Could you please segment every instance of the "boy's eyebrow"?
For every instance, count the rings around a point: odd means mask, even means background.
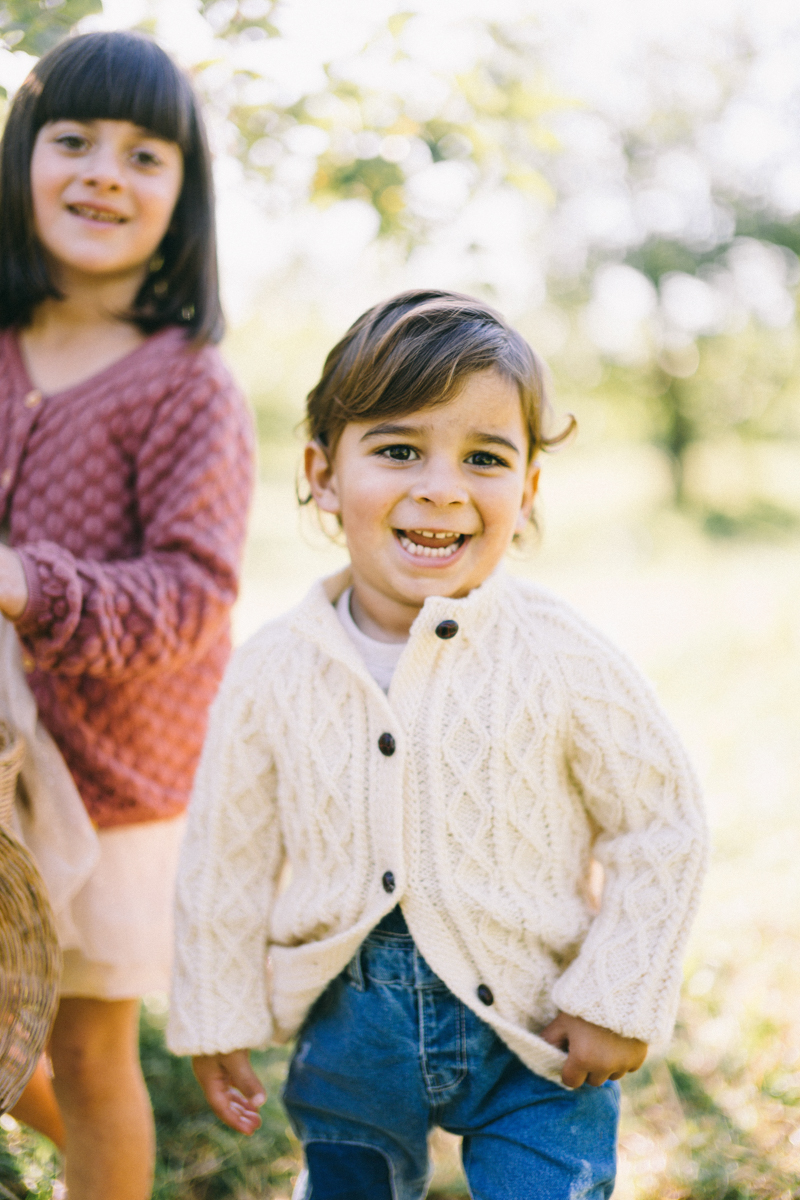
[[[402,424],[385,423],[371,428],[361,437],[360,442],[373,437],[394,436],[418,436],[424,431],[424,427]],[[512,441],[501,435],[472,429],[469,433],[469,439],[485,445],[497,445],[505,447],[518,455],[522,453],[519,447]]]
[[[512,441],[498,434],[492,434],[479,431],[475,431],[470,435],[474,440],[486,444],[493,444],[502,446],[507,448],[519,455],[521,452],[519,447]]]
[[[424,427],[399,424],[384,423],[380,425],[372,427],[361,437],[360,441],[363,441],[371,437],[391,435],[410,436],[417,436],[422,433]]]

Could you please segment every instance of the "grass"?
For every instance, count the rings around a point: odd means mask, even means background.
[[[140,1042],[143,1069],[153,1105],[158,1137],[158,1152],[153,1200],[288,1200],[301,1165],[300,1150],[278,1099],[290,1053],[285,1047],[254,1054],[253,1063],[265,1086],[268,1098],[262,1112],[263,1126],[249,1139],[226,1128],[212,1115],[191,1070],[189,1059],[173,1057],[165,1048],[163,1033],[167,1011],[163,996],[148,997],[141,1011]],[[48,1141],[22,1128],[6,1116],[0,1119],[0,1200],[6,1200],[5,1191],[16,1200],[51,1200],[61,1164]],[[456,1140],[437,1137],[440,1187],[430,1194],[438,1200],[452,1200],[467,1193],[461,1187]]]
[[[800,834],[796,801],[800,767],[800,542],[790,522],[760,541],[752,527],[709,539],[698,522],[665,509],[663,465],[654,453],[638,447],[608,446],[591,451],[569,450],[544,465],[541,548],[513,560],[510,569],[539,578],[565,596],[628,651],[650,676],[689,748],[706,790],[714,843],[712,867],[687,958],[686,981],[676,1036],[666,1059],[654,1059],[624,1084],[619,1178],[614,1200],[789,1200],[800,1195]],[[257,1058],[271,1097],[263,1129],[251,1142],[225,1130],[210,1116],[185,1061],[171,1059],[162,1048],[163,1005],[154,997],[142,1016],[143,1059],[158,1121],[159,1157],[156,1200],[288,1199],[298,1167],[297,1149],[275,1097],[285,1065],[285,1052],[276,1050]],[[344,561],[342,551],[327,544],[305,516],[300,538],[286,452],[280,469],[261,488],[252,526],[245,587],[237,615],[239,638],[298,598],[314,578]],[[0,1123],[0,1183],[14,1195],[51,1199],[57,1165],[46,1144],[1,1118]],[[466,1195],[453,1139],[438,1138],[435,1194],[441,1199]]]

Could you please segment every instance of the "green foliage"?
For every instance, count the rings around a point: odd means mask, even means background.
[[[761,540],[776,536],[796,533],[800,527],[800,516],[794,511],[758,497],[750,503],[741,511],[734,513],[711,507],[704,514],[702,523],[704,531],[711,536],[717,538],[747,537]]]
[[[299,1168],[298,1148],[278,1099],[289,1053],[276,1049],[253,1055],[254,1065],[264,1083],[269,1098],[262,1111],[262,1127],[249,1139],[223,1126],[212,1113],[192,1073],[189,1060],[171,1055],[165,1047],[163,1033],[165,1013],[161,1007],[143,1007],[140,1034],[142,1064],[154,1111],[157,1133],[157,1159],[153,1200],[266,1200],[274,1194],[286,1195]],[[51,1200],[54,1183],[58,1177],[59,1158],[48,1140],[12,1122],[10,1133],[0,1126],[0,1200]]]
[[[57,1179],[60,1165],[59,1157],[49,1140],[29,1131],[23,1126],[14,1125],[9,1131],[4,1126],[0,1130],[0,1200],[47,1200],[51,1200],[54,1184]]]
[[[795,439],[800,433],[798,418],[800,395],[800,331],[793,325],[786,329],[765,329],[752,322],[739,332],[699,338],[683,351],[631,365],[609,364],[594,394],[609,403],[637,408],[643,434],[667,455],[672,473],[675,502],[711,516],[707,528],[710,533],[757,532],[762,529],[797,523],[792,519],[768,515],[768,506],[763,499],[743,522],[741,513],[716,511],[700,470],[693,470],[691,456],[694,446],[713,443],[732,435],[744,443],[767,439]],[[746,489],[739,487],[743,501]]]
[[[363,51],[386,62],[385,87],[366,87],[345,63],[327,64],[325,87],[287,104],[265,101],[258,83],[270,81],[251,71],[238,71],[228,80],[225,104],[235,135],[235,147],[250,176],[266,183],[265,200],[280,191],[284,165],[305,135],[303,154],[314,166],[294,200],[309,198],[321,206],[339,199],[363,198],[379,216],[379,235],[395,238],[409,248],[426,237],[435,223],[409,205],[408,178],[423,165],[458,159],[472,164],[474,188],[482,181],[506,182],[548,202],[554,198],[541,170],[542,161],[557,145],[541,120],[550,110],[564,105],[565,100],[550,93],[534,69],[528,47],[515,36],[485,20],[483,27],[494,48],[484,60],[459,77],[431,76],[431,89],[441,96],[428,113],[420,115],[420,95],[410,96],[393,83],[392,65],[408,57],[402,46],[403,30],[414,13],[392,15]],[[260,20],[241,19],[241,8],[220,0],[203,8],[223,44],[279,34],[273,19],[281,6],[264,0],[265,12]],[[197,78],[203,88],[202,69]]]
[[[9,1196],[23,1200],[28,1194],[28,1189],[22,1179],[17,1158],[10,1150],[4,1137],[0,1144],[0,1200],[6,1200]]]
[[[27,0],[4,0],[0,12],[0,44],[38,56],[42,55],[64,37],[78,21],[87,15],[101,11],[103,0]]]
[[[623,1139],[637,1149],[646,1141],[653,1147],[653,1133],[667,1151],[656,1159],[663,1164],[657,1182],[642,1186],[635,1193],[642,1200],[775,1200],[779,1197],[789,1200],[800,1195],[800,1177],[782,1152],[779,1156],[772,1150],[775,1126],[754,1132],[740,1127],[716,1098],[727,1089],[722,1079],[709,1081],[684,1069],[678,1057],[667,1062],[645,1067],[624,1083],[623,1090],[634,1116],[623,1122]],[[791,1110],[778,1104],[768,1116],[765,1107],[766,1126],[781,1122],[790,1127]]]
[[[228,0],[204,0],[199,9],[209,22],[214,30],[230,39],[241,39],[245,41],[257,41],[267,37],[278,37],[278,30],[271,19],[276,6],[276,0],[248,0],[244,6]]]
[[[521,235],[520,270],[531,253],[532,278],[547,255],[549,213],[557,222],[573,201],[590,202],[603,186],[601,161],[560,143],[549,121],[577,105],[547,85],[535,19],[503,24],[486,15],[468,20],[484,46],[472,65],[453,73],[415,59],[406,33],[418,14],[407,10],[366,25],[365,44],[357,54],[324,64],[318,87],[298,95],[275,81],[267,54],[262,69],[252,47],[286,37],[285,0],[204,0],[199,9],[216,37],[209,61],[195,65],[194,76],[267,210],[282,214],[309,201],[322,208],[343,199],[361,199],[375,211],[377,234],[409,252],[435,235],[448,216],[437,210],[435,178],[415,192],[414,177],[441,164],[460,163],[464,197],[508,187],[530,199],[531,229]],[[579,389],[621,409],[632,427],[663,451],[671,467],[676,504],[694,508],[708,532],[718,534],[775,529],[782,523],[754,510],[748,516],[705,496],[691,468],[694,450],[730,433],[743,440],[797,436],[797,333],[757,327],[701,337],[686,352],[697,355],[697,368],[668,362],[658,316],[651,319],[645,360],[631,364],[592,348],[599,387],[574,362],[566,367]],[[722,80],[717,111],[702,116],[679,100],[655,98],[651,114],[643,121],[594,112],[591,119],[605,124],[609,142],[619,147],[620,176],[613,183],[632,198],[658,181],[656,166],[667,155],[678,154],[707,174],[718,225],[698,240],[689,224],[672,234],[633,231],[624,246],[588,240],[584,263],[561,275],[555,266],[547,283],[550,306],[571,320],[588,303],[595,271],[611,260],[639,269],[658,289],[673,272],[719,283],[735,239],[746,237],[800,256],[800,219],[770,211],[763,195],[738,193],[701,158],[702,137],[745,84],[751,51],[743,44],[716,68]],[[7,46],[39,55],[64,36],[84,15],[100,10],[102,0],[0,0],[0,36]],[[399,68],[413,67],[413,88]]]
[[[212,1113],[192,1073],[189,1060],[170,1055],[163,1041],[164,1014],[144,1007],[141,1025],[141,1051],[143,1068],[153,1105],[158,1135],[158,1153],[153,1200],[245,1200],[249,1197],[270,1197],[273,1188],[284,1185],[297,1170],[297,1150],[278,1097],[286,1066],[287,1053],[276,1049],[253,1055],[254,1066],[265,1084],[268,1100],[262,1111],[262,1127],[249,1139],[225,1127]]]
[[[695,275],[704,267],[719,260],[723,251],[729,247],[730,242],[726,242],[723,247],[700,251],[678,240],[662,238],[649,238],[626,255],[626,262],[640,271],[657,286],[665,275],[674,271]]]
[[[767,243],[784,247],[800,257],[800,218],[786,221],[779,221],[773,216],[756,207],[753,211],[742,210],[738,215],[736,229],[738,235],[756,238]]]

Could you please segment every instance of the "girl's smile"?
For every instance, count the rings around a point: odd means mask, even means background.
[[[84,204],[71,204],[67,206],[68,210],[75,215],[95,221],[101,221],[115,223],[122,223],[127,222],[128,218],[110,209]]]
[[[45,125],[37,135],[31,162],[31,182],[35,228],[39,240],[52,261],[59,284],[67,287],[71,279],[101,279],[130,277],[135,284],[145,276],[148,265],[168,229],[184,178],[180,147],[124,120],[101,119],[88,121],[58,120]]]
[[[471,375],[454,399],[399,417],[347,424],[330,463],[323,448],[313,441],[306,449],[306,471],[318,507],[339,516],[351,556],[355,614],[363,614],[375,635],[405,636],[427,595],[464,596],[487,579],[530,516],[539,469],[528,461],[528,439],[517,386],[494,368]]]

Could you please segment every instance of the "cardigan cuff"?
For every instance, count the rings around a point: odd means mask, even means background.
[[[23,612],[14,622],[19,636],[29,641],[44,637],[58,640],[74,623],[76,618],[70,611],[80,612],[82,598],[80,584],[76,576],[72,555],[54,544],[43,542],[25,547],[13,547],[20,558],[26,578],[29,594],[27,604]]]
[[[20,558],[26,579],[28,591],[28,599],[24,610],[14,622],[19,635],[24,636],[35,633],[48,615],[48,607],[42,590],[39,573],[36,562],[23,550],[19,549],[15,551]]]

